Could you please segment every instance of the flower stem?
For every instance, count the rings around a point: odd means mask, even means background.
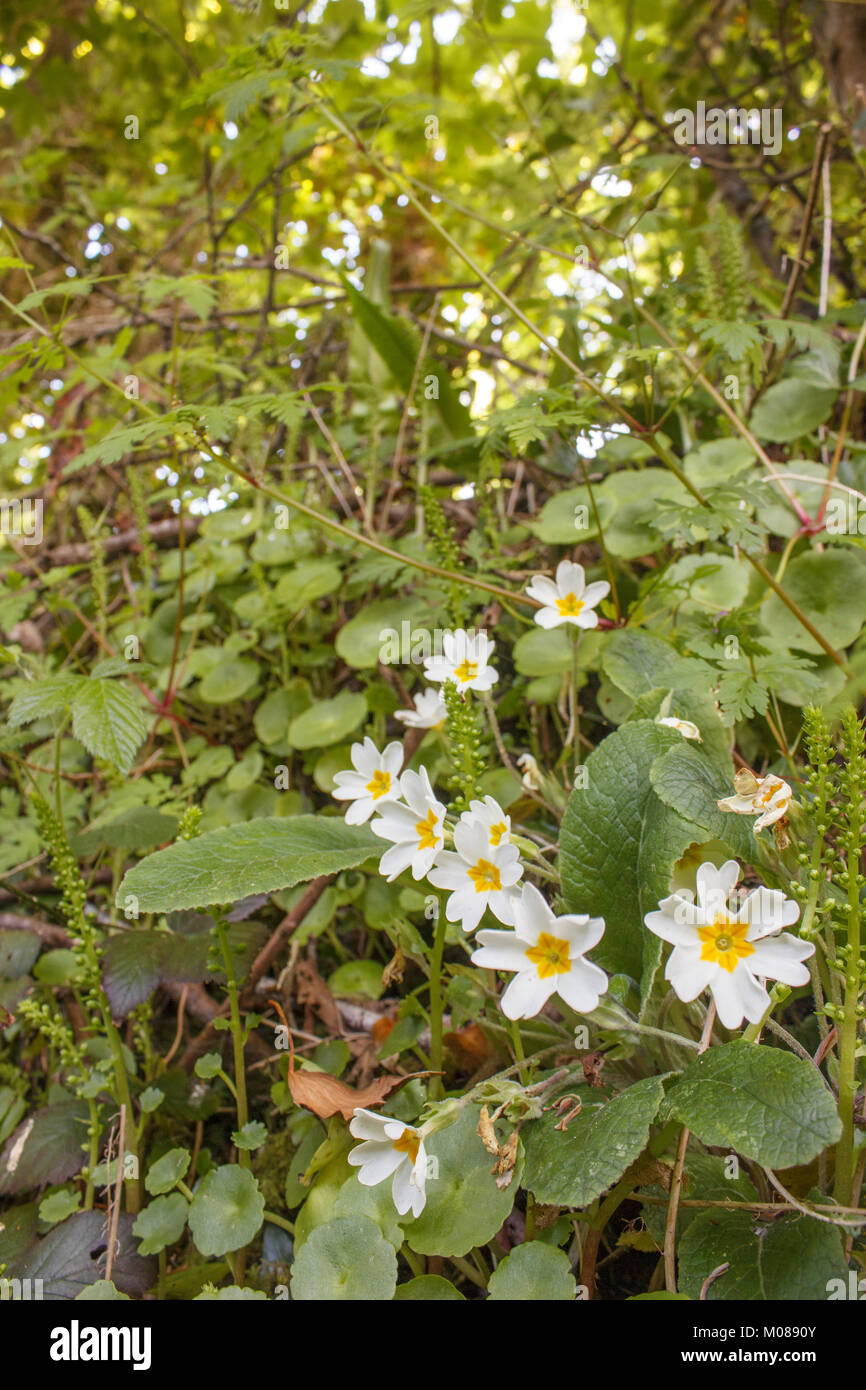
[[[854,1181],[855,1157],[855,1138],[854,1113],[856,1086],[857,1010],[861,983],[859,968],[861,944],[859,885],[859,845],[852,840],[848,854],[848,947],[844,1012],[839,1025],[840,1042],[839,1051],[839,1111],[843,1129],[836,1153],[834,1196],[841,1205],[854,1204],[852,1193]]]
[[[431,1028],[430,1069],[441,1073],[443,1053],[443,1009],[441,973],[447,923],[444,911],[440,905],[437,917],[432,951],[430,961],[430,1018]],[[430,1089],[431,1099],[441,1100],[444,1095],[444,1087],[442,1075],[432,1077]]]
[[[244,1031],[239,1008],[239,992],[228,934],[228,929],[224,914],[218,909],[212,909],[218,939],[225,969],[230,1009],[230,1028],[233,1044],[234,1076],[234,1087],[237,1111],[238,1128],[243,1129],[248,1121],[248,1115],[244,1055]],[[239,1166],[249,1168],[251,1163],[249,1150],[240,1149],[238,1155]]]
[[[684,1124],[681,1132],[670,1190],[664,1242],[664,1264],[666,1290],[671,1293],[677,1293],[676,1266],[676,1227],[678,1210],[682,1186],[684,1166],[690,1131]],[[716,1013],[715,1003],[711,1001],[708,1008],[703,1031],[698,1051],[702,1053],[709,1047]]]
[[[528,1081],[528,1074],[522,1040],[517,1021],[510,1021],[509,1031],[518,1068],[521,1084],[525,1086]]]

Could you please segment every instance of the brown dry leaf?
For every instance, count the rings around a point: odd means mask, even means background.
[[[489,1047],[487,1039],[478,1024],[471,1022],[456,1031],[446,1033],[443,1040],[459,1066],[466,1070],[477,1070],[489,1057]]]
[[[519,1138],[518,1131],[515,1129],[509,1138],[499,1151],[499,1156],[491,1171],[496,1177],[496,1185],[501,1191],[510,1185],[513,1178],[517,1155]]]
[[[605,1060],[604,1056],[600,1051],[594,1051],[582,1057],[582,1067],[587,1084],[592,1087],[599,1087],[603,1085],[602,1076]]]
[[[554,1224],[559,1217],[563,1209],[562,1207],[554,1205],[535,1204],[534,1209],[535,1222],[536,1230],[542,1230]]]
[[[392,984],[402,982],[406,964],[404,954],[400,946],[398,945],[393,956],[384,969],[382,976],[382,984],[385,989]]]
[[[320,1118],[325,1119],[339,1113],[346,1121],[351,1119],[356,1108],[368,1108],[382,1104],[388,1096],[412,1079],[431,1076],[431,1072],[421,1071],[405,1075],[378,1078],[362,1089],[354,1089],[328,1073],[307,1070],[296,1071],[290,1070],[286,1081],[295,1103],[310,1110]]]
[[[395,1026],[396,1018],[388,1015],[383,1015],[374,1022],[370,1030],[371,1036],[380,1048]]]
[[[294,1050],[290,1033],[290,1052],[287,1085],[294,1101],[323,1119],[339,1114],[347,1121],[353,1117],[355,1109],[381,1105],[388,1096],[414,1078],[423,1078],[435,1074],[429,1071],[420,1071],[409,1074],[376,1078],[363,1088],[355,1089],[328,1073],[309,1070],[296,1071],[295,1067]]]
[[[500,1146],[496,1136],[494,1126],[489,1114],[488,1106],[484,1105],[481,1109],[477,1132],[488,1152],[492,1155],[498,1156],[500,1152]]]

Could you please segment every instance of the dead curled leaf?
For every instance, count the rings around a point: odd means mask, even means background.
[[[372,1081],[365,1088],[355,1089],[328,1073],[295,1069],[294,1050],[290,1034],[290,1053],[287,1083],[292,1099],[299,1105],[323,1119],[339,1114],[347,1121],[353,1117],[356,1108],[368,1108],[382,1104],[388,1096],[412,1079],[428,1077],[437,1073],[421,1071],[404,1075],[381,1077]]]
[[[392,958],[384,968],[382,976],[382,984],[385,989],[392,984],[402,982],[406,965],[404,953],[398,944]]]
[[[487,1105],[483,1105],[481,1109],[477,1132],[488,1152],[493,1155],[498,1155],[500,1148]]]
[[[496,1178],[497,1187],[501,1190],[509,1186],[513,1178],[518,1149],[519,1132],[516,1127],[504,1144],[500,1145],[496,1135],[493,1121],[488,1108],[485,1104],[481,1109],[477,1132],[489,1154],[497,1156],[491,1172]]]
[[[545,1106],[544,1110],[553,1109],[561,1117],[555,1126],[556,1130],[566,1131],[569,1123],[579,1115],[582,1109],[582,1100],[578,1095],[568,1094],[557,1099],[552,1106]]]
[[[500,1150],[498,1158],[491,1171],[496,1178],[496,1186],[501,1190],[507,1188],[513,1179],[518,1150],[519,1135],[516,1128]]]

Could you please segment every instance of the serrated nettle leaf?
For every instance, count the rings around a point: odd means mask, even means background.
[[[666,1095],[666,1110],[683,1123],[706,1145],[731,1148],[746,1157],[776,1170],[810,1162],[842,1135],[834,1099],[817,1068],[790,1053],[768,1046],[758,1046],[741,1040],[713,1047],[694,1061]]]
[[[663,1076],[638,1081],[613,1099],[607,1101],[598,1090],[581,1087],[575,1094],[581,1101],[580,1111],[564,1130],[557,1127],[562,1117],[554,1110],[524,1125],[521,1132],[525,1150],[524,1183],[541,1203],[585,1208],[616,1182],[643,1151],[649,1140],[650,1130],[664,1095]]]
[[[130,771],[137,750],[146,736],[147,727],[140,709],[140,698],[134,690],[114,680],[90,679],[77,689],[72,703],[73,733],[94,757],[103,759],[122,772]]]
[[[69,708],[76,693],[85,682],[86,678],[73,675],[59,675],[44,678],[32,683],[16,682],[15,692],[7,716],[8,723],[13,727],[19,727],[35,720],[60,714]]]
[[[587,785],[574,788],[561,827],[559,866],[567,911],[605,917],[606,931],[592,959],[609,971],[624,973],[639,981],[646,961],[657,962],[658,952],[644,926],[644,916],[669,894],[674,865],[691,843],[707,838],[705,833],[664,804],[651,785],[651,769],[657,757],[682,743],[681,734],[646,720],[623,724],[592,752],[584,765]]]
[[[365,827],[348,826],[341,818],[303,815],[284,819],[263,817],[249,823],[222,827],[190,841],[182,841],[146,858],[127,873],[117,894],[120,907],[132,895],[141,913],[166,912],[233,902],[255,893],[269,893],[324,875],[359,866],[381,850],[381,842]]]
[[[157,986],[168,981],[201,982],[208,978],[208,941],[203,938],[180,940],[170,933],[134,929],[111,937],[102,953],[102,981],[115,1019],[126,1017],[131,1010],[148,998]]]

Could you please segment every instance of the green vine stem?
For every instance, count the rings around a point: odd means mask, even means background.
[[[237,980],[225,912],[219,908],[211,908],[226,977],[230,1009],[229,1028],[232,1036],[234,1072],[234,1083],[233,1090],[236,1102],[238,1128],[242,1130],[248,1124],[248,1109],[244,1055],[245,1033],[239,1005],[239,988]],[[241,1167],[251,1168],[251,1159],[248,1149],[238,1149],[238,1162]]]

